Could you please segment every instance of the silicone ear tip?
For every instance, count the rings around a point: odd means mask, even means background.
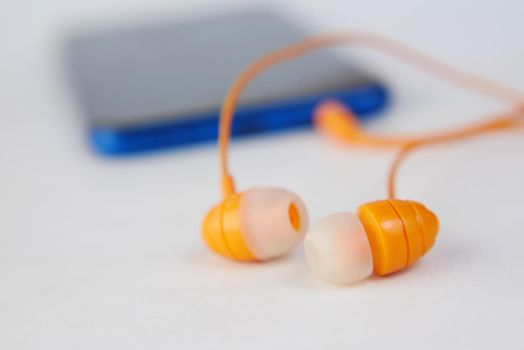
[[[301,242],[308,228],[309,223],[306,207],[300,198],[292,192],[278,188],[254,188],[244,192],[240,208],[240,220],[245,242],[254,256],[261,260],[266,260],[287,254]]]
[[[304,245],[307,262],[314,276],[321,280],[336,284],[350,284],[361,280],[371,275],[373,268],[373,259],[369,243],[365,232],[357,217],[351,213],[340,213],[330,215],[319,222],[311,228],[306,237]]]

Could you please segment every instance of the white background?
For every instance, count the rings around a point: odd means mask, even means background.
[[[419,151],[402,167],[399,180],[399,196],[421,201],[438,214],[443,225],[434,250],[410,270],[388,278],[375,278],[345,289],[322,284],[309,276],[301,248],[287,258],[262,265],[233,264],[207,252],[200,241],[199,226],[205,211],[218,200],[216,148],[205,146],[179,152],[163,152],[150,156],[111,160],[96,157],[87,148],[81,122],[61,78],[58,48],[66,29],[83,23],[129,21],[159,17],[184,17],[251,6],[245,1],[10,1],[2,1],[0,11],[0,349],[243,349],[288,348],[314,349],[413,348],[522,348],[524,315],[524,203],[523,133],[513,132]],[[460,66],[524,90],[523,1],[309,1],[265,1],[318,33],[334,29],[367,29],[387,34]],[[306,200],[313,222],[334,211],[354,211],[360,203],[385,197],[385,176],[394,152],[335,146],[310,131],[239,141],[232,146],[232,165],[240,187],[276,185],[292,189]],[[504,107],[452,88],[382,56],[359,52],[354,53],[388,81],[396,96],[390,111],[366,127],[382,133],[412,132],[453,126],[480,118]]]

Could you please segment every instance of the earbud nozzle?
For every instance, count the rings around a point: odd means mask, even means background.
[[[295,193],[279,188],[253,188],[245,192],[242,199],[240,219],[245,240],[248,247],[259,260],[266,260],[287,254],[300,243],[308,228],[308,216],[306,208],[302,201]]]
[[[313,226],[306,236],[305,241],[305,252],[308,265],[315,277],[326,282],[337,284],[351,284],[370,276],[373,270],[373,260],[371,251],[367,236],[358,218],[352,213],[339,213],[330,215]]]

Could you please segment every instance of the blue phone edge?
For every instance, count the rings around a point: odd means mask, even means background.
[[[319,102],[328,98],[337,100],[345,104],[354,111],[361,120],[367,119],[375,113],[385,108],[389,103],[389,95],[386,87],[378,83],[370,83],[338,91],[306,96],[264,104],[239,108],[236,113],[232,128],[232,133],[234,137],[287,130],[293,128],[310,126],[312,122],[312,114],[315,107]],[[131,127],[111,128],[92,126],[88,132],[89,143],[94,151],[105,156],[121,156],[157,150],[187,146],[197,143],[216,141],[218,130],[218,112],[195,116],[185,119]]]

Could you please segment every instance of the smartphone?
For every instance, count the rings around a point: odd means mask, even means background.
[[[237,13],[208,16],[201,18],[123,25],[116,27],[78,30],[70,34],[64,46],[64,54],[67,76],[86,122],[89,142],[94,150],[104,155],[120,155],[186,146],[216,140],[219,111],[223,97],[236,75],[258,56],[308,37],[309,33],[291,21],[269,10],[252,10]],[[250,135],[310,126],[314,105],[326,98],[335,98],[346,104],[363,118],[386,107],[388,98],[387,89],[380,81],[356,66],[334,50],[323,50],[274,68],[254,80],[242,97],[232,128],[233,136]]]

